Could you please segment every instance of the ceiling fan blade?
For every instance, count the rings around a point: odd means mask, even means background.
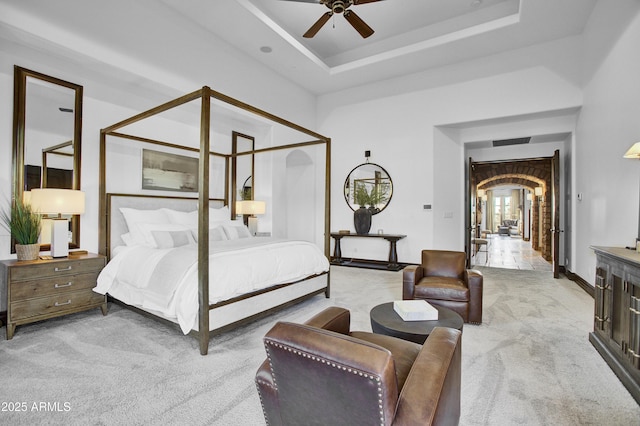
[[[375,31],[363,21],[360,17],[350,10],[346,10],[343,14],[345,18],[360,34],[364,38],[371,36]]]
[[[384,0],[353,0],[353,5],[356,5],[370,3],[375,2],[382,1]]]
[[[280,0],[283,1],[301,2],[308,3],[312,3],[319,4],[321,3],[320,0]],[[372,1],[376,1],[378,0],[374,0]],[[368,0],[370,1],[372,0]]]
[[[332,15],[332,12],[327,12],[321,16],[309,29],[303,35],[304,38],[313,38],[325,23],[329,20]]]

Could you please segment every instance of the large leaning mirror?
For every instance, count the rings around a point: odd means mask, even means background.
[[[254,172],[254,156],[253,151],[255,142],[254,137],[233,131],[232,136],[231,180],[231,209],[232,217],[236,217],[236,201],[253,200]]]
[[[387,171],[382,167],[374,163],[363,163],[354,168],[348,175],[344,185],[344,193],[345,199],[350,208],[354,211],[363,206],[368,207],[374,215],[379,213],[387,207],[391,199],[393,191],[393,183]]]
[[[83,87],[63,80],[17,66],[14,66],[14,110],[13,133],[13,199],[23,199],[25,191],[29,191],[34,188],[51,188],[80,189],[82,110]],[[80,240],[80,215],[73,215],[70,220],[69,243],[70,248],[78,248]],[[43,226],[41,250],[49,250],[47,231]]]

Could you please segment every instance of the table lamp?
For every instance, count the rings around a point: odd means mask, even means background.
[[[51,238],[51,256],[55,258],[68,256],[69,250],[69,233],[68,218],[61,215],[68,215],[83,214],[85,210],[85,193],[81,191],[76,190],[51,188],[31,189],[31,204],[34,210],[42,214],[57,214],[57,217],[52,219]]]
[[[241,201],[236,201],[236,214],[248,215],[248,227],[251,234],[255,236],[257,232],[257,219],[256,215],[260,214],[264,214],[266,210],[266,204],[264,201],[249,200],[245,200]]]

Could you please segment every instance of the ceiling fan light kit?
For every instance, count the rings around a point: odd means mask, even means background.
[[[287,0],[292,1],[308,3],[318,3],[326,6],[330,11],[322,15],[302,36],[306,38],[313,38],[329,19],[335,14],[343,14],[344,17],[363,38],[367,38],[373,34],[374,30],[361,19],[356,13],[349,9],[351,6],[382,1],[384,0]]]

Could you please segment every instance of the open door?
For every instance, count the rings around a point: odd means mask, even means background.
[[[464,180],[467,182],[466,201],[466,205],[467,205],[465,217],[465,247],[467,268],[470,268],[474,247],[472,244],[474,229],[476,221],[475,214],[475,179],[473,173],[473,160],[469,156],[467,170],[467,179]]]
[[[559,278],[560,260],[560,255],[559,251],[560,245],[560,235],[562,231],[560,228],[560,182],[559,159],[559,150],[556,150],[552,159],[551,175],[552,191],[552,226],[551,230],[552,236],[552,250],[553,272],[553,278]]]

